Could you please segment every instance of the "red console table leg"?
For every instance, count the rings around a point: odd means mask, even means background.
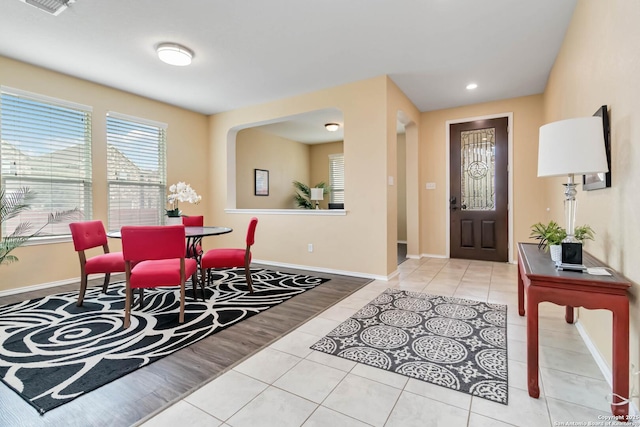
[[[531,397],[538,398],[540,394],[538,380],[538,360],[539,356],[538,351],[538,300],[534,290],[530,287],[527,290],[527,362],[528,384],[528,392]]]
[[[520,317],[525,315],[524,300],[524,284],[522,276],[524,273],[521,268],[520,262],[518,265],[518,309]]]
[[[565,313],[565,317],[566,323],[574,324],[574,308],[571,306],[566,306]]]
[[[613,396],[611,408],[613,415],[626,418],[628,414],[629,378],[629,306],[627,298],[619,298],[617,302],[617,307],[612,308],[613,318],[613,383]]]

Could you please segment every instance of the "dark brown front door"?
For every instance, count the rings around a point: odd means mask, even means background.
[[[505,117],[450,125],[450,254],[451,258],[458,258],[495,261],[508,261],[508,136],[507,129],[509,120]]]

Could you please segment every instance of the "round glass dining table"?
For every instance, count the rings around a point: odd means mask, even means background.
[[[233,231],[233,229],[228,227],[210,226],[185,226],[185,236],[187,240],[186,244],[187,250],[187,254],[194,254],[196,259],[199,261],[199,255],[196,247],[201,243],[202,238],[207,236],[220,235],[229,233]],[[111,238],[121,238],[121,232],[119,231],[112,231],[107,233],[107,236]]]

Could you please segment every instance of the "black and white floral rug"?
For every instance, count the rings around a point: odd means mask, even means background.
[[[184,324],[178,324],[180,295],[178,287],[167,287],[145,290],[144,308],[133,307],[130,328],[123,330],[125,288],[123,283],[111,284],[107,294],[101,294],[101,286],[87,290],[83,307],[76,307],[78,292],[63,293],[0,307],[0,379],[42,414],[77,397],[243,320],[270,308],[327,281],[323,278],[277,272],[264,269],[252,269],[254,294],[249,294],[243,268],[213,271],[213,279],[218,285],[207,289],[207,301],[194,301],[187,292]]]
[[[394,289],[388,289],[310,348],[414,378],[504,404],[508,403],[507,346],[506,322],[507,318],[506,305],[490,304],[471,300],[412,292]]]

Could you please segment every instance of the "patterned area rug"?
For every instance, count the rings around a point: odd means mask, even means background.
[[[504,404],[508,404],[506,305],[490,304],[471,300],[418,293],[394,289],[388,289],[310,348],[387,370]]]
[[[290,274],[261,269],[252,269],[254,295],[248,292],[243,268],[213,271],[213,280],[219,285],[207,289],[207,301],[194,301],[187,292],[184,324],[178,324],[179,302],[179,287],[168,287],[145,290],[144,308],[133,307],[130,327],[123,330],[125,289],[124,283],[111,284],[107,294],[101,294],[101,286],[89,289],[86,294],[83,307],[76,307],[77,292],[63,293],[0,307],[0,379],[42,414],[77,397],[243,320],[270,308],[327,281],[323,278]]]

